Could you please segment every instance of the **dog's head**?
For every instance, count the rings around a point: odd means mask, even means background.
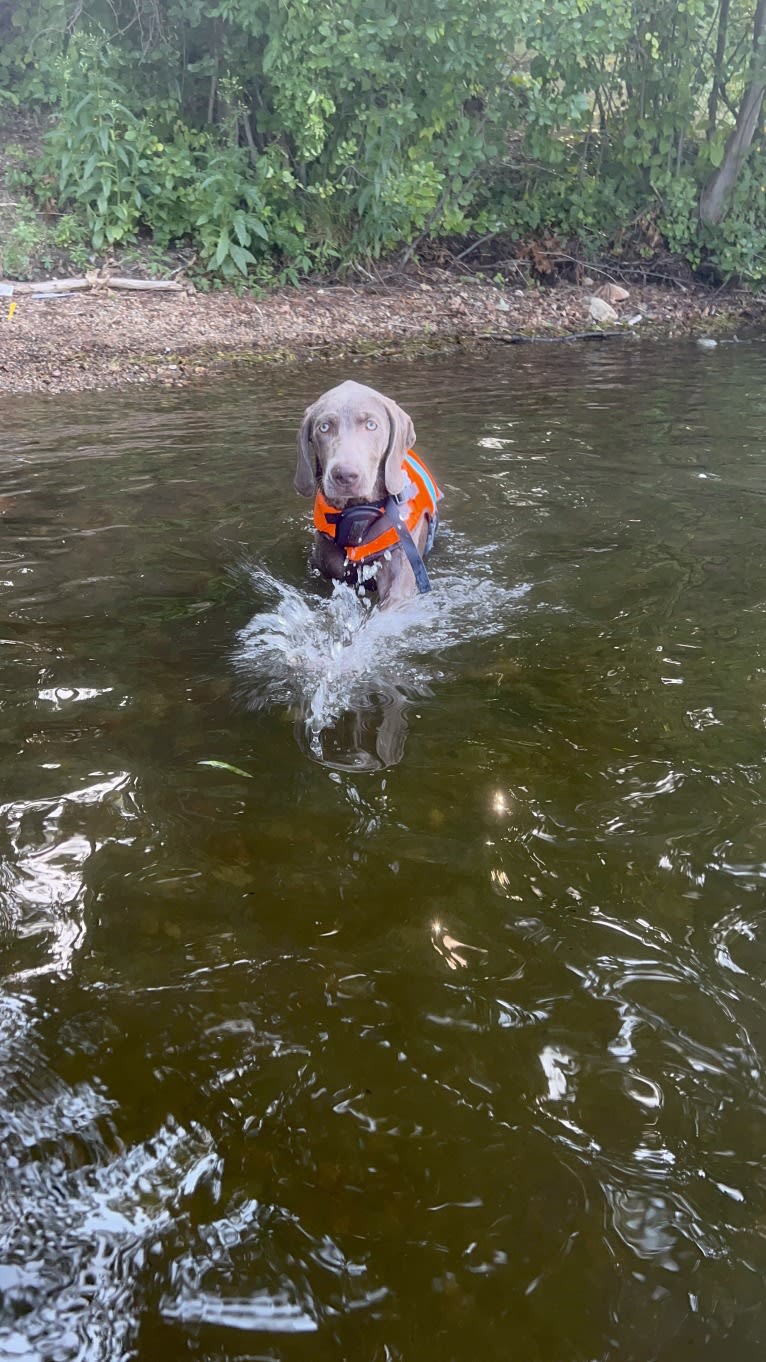
[[[325,393],[306,410],[298,438],[298,455],[295,482],[296,491],[307,497],[313,496],[319,485],[330,503],[341,508],[348,504],[378,500],[387,494],[399,494],[403,486],[402,460],[416,438],[411,419],[395,402],[371,388],[349,380]]]

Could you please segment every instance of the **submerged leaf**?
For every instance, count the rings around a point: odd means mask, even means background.
[[[213,759],[208,760],[200,760],[197,764],[223,770],[248,778],[253,778],[251,774],[227,762]]]

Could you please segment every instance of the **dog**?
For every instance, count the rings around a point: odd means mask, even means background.
[[[414,451],[415,433],[411,417],[392,400],[372,388],[348,380],[325,393],[306,409],[299,434],[295,487],[300,495],[314,498],[315,537],[312,562],[322,575],[358,587],[360,591],[376,590],[381,607],[389,608],[431,588],[423,559],[431,549],[438,526],[441,491],[423,460]]]

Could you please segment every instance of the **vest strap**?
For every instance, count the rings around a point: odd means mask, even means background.
[[[401,517],[399,503],[392,497],[388,497],[386,504],[386,513],[396,528],[399,536],[399,541],[411,567],[415,577],[418,593],[425,594],[431,591],[431,584],[424,561],[405,522]]]

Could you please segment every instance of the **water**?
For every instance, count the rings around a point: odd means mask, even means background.
[[[526,593],[526,584],[511,588],[496,584],[487,576],[468,571],[439,575],[428,595],[420,595],[390,610],[377,610],[375,598],[340,583],[316,593],[278,581],[264,568],[250,569],[252,588],[273,598],[275,608],[258,612],[240,632],[234,663],[242,679],[242,693],[252,710],[280,704],[290,706],[296,715],[296,738],[308,753],[331,768],[367,770],[393,765],[402,759],[406,740],[408,702],[433,695],[430,681],[446,677],[444,655],[462,643],[501,633],[516,601]],[[451,541],[450,558],[458,559],[458,545]]]
[[[434,594],[386,617],[309,574],[307,508],[291,492],[295,427],[307,400],[348,374],[320,365],[178,392],[21,401],[5,412],[2,484],[0,717],[0,1360],[171,1358],[472,1362],[477,1355],[530,1362],[742,1362],[762,1356],[764,1333],[764,874],[765,361],[761,345],[724,347],[710,354],[677,347],[541,348],[470,360],[365,367],[354,375],[394,394],[414,417],[420,447],[445,485],[444,530],[430,563]]]

